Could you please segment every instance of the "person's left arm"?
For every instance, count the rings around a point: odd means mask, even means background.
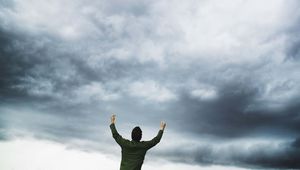
[[[150,149],[151,148],[160,142],[161,139],[165,128],[166,127],[166,123],[162,121],[160,124],[160,129],[156,137],[155,136],[152,140],[148,141],[144,141],[146,142],[144,144],[147,149]]]

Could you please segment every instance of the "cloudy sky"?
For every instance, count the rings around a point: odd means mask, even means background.
[[[160,143],[148,152],[144,165],[145,170],[162,168],[175,170],[180,169],[279,169],[300,168],[300,31],[300,3],[296,0],[232,0],[228,1],[206,0],[161,0],[157,1],[143,0],[47,0],[0,0],[0,154],[1,162],[0,169],[9,170],[41,170],[118,169],[120,162],[120,148],[112,139],[109,127],[111,112],[117,115],[117,128],[123,137],[130,138],[131,129],[137,125],[143,129],[143,140],[148,140],[157,134],[161,119],[167,122],[166,130]]]

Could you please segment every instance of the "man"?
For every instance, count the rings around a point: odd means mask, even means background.
[[[120,170],[141,170],[145,155],[147,151],[158,143],[160,142],[163,132],[165,128],[166,124],[165,122],[161,122],[160,127],[160,129],[156,137],[149,141],[140,141],[142,137],[142,132],[140,128],[139,127],[135,127],[132,131],[132,139],[131,141],[123,138],[122,137],[117,131],[115,126],[116,116],[112,114],[111,118],[111,122],[110,126],[112,133],[112,135],[115,140],[120,146],[122,150],[122,158],[120,168]]]

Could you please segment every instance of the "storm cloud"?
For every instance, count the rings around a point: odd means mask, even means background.
[[[9,140],[19,137],[33,136],[37,138],[57,141],[79,149],[109,153],[109,149],[114,147],[108,126],[110,113],[115,112],[118,118],[118,130],[123,134],[129,134],[132,127],[138,124],[145,130],[145,140],[156,134],[160,120],[165,120],[168,124],[160,149],[154,150],[151,154],[170,161],[204,165],[231,165],[248,168],[300,168],[299,160],[300,156],[300,102],[299,26],[300,4],[294,0],[256,1],[233,0],[229,2],[207,1],[146,1],[128,0],[124,1],[54,0],[45,2],[34,0],[0,1],[0,140]]]

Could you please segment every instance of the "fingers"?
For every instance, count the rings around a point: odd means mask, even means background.
[[[116,115],[114,114],[112,114],[111,119],[111,123],[115,123],[116,117]]]
[[[160,125],[160,129],[163,130],[165,129],[166,123],[163,121],[161,121]]]

